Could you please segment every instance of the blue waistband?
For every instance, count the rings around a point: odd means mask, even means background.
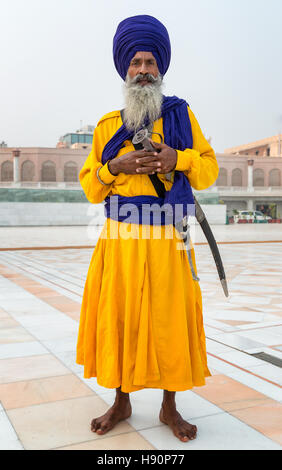
[[[154,196],[140,196],[128,197],[117,195],[105,197],[105,217],[121,222],[151,225],[164,225],[173,224],[173,225],[183,219],[184,216],[189,215],[194,215],[194,205],[178,204],[165,203],[165,199]]]

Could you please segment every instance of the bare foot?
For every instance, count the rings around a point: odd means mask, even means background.
[[[105,414],[100,417],[93,419],[91,423],[91,431],[101,435],[106,433],[112,429],[117,423],[130,417],[132,412],[130,401],[125,402],[127,403],[115,403]]]
[[[168,406],[162,405],[160,412],[159,418],[161,422],[169,426],[172,430],[175,436],[183,442],[187,442],[188,440],[192,440],[196,438],[197,431],[197,427],[194,425],[192,425],[183,419],[174,406]]]

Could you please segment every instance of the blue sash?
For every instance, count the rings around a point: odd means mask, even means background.
[[[191,186],[185,174],[180,171],[174,171],[174,181],[170,191],[166,191],[164,199],[152,196],[146,196],[124,197],[116,195],[119,209],[119,213],[124,204],[136,204],[136,211],[137,223],[146,223],[147,216],[142,215],[142,205],[152,204],[156,204],[160,207],[160,212],[167,215],[161,215],[161,225],[178,222],[186,215],[194,213],[194,200]],[[193,139],[191,125],[187,107],[187,102],[174,96],[169,97],[164,96],[162,107],[164,142],[169,146],[177,150],[183,150],[193,147]],[[134,133],[127,130],[124,123],[117,131],[104,148],[102,155],[102,163],[104,164],[117,155],[125,140],[132,140]],[[107,196],[105,199],[105,216],[115,218],[111,213],[110,206],[110,199],[114,196]],[[122,221],[128,217],[117,214],[117,220]],[[156,217],[153,216],[149,218],[150,224],[154,225]],[[172,217],[170,222],[169,211],[170,205]],[[165,204],[166,211],[163,209]]]

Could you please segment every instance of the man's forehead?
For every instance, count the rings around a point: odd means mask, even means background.
[[[135,59],[152,59],[156,60],[152,53],[153,52],[143,51],[140,51],[136,52],[136,53],[132,59],[132,60]]]

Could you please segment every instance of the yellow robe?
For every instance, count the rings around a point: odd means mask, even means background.
[[[207,364],[205,337],[203,323],[201,293],[198,282],[193,281],[186,251],[178,248],[180,241],[172,225],[172,237],[165,236],[166,226],[158,226],[158,238],[152,236],[156,226],[145,226],[107,219],[92,256],[83,293],[77,347],[77,363],[84,366],[84,378],[96,377],[99,385],[109,388],[116,388],[120,386],[122,391],[127,393],[145,388],[159,388],[171,391],[182,391],[205,384],[205,377],[210,375]],[[94,132],[92,149],[79,175],[80,182],[88,200],[93,203],[101,203],[107,195],[118,194],[124,196],[157,195],[148,175],[127,175],[123,173],[113,177],[106,164],[102,166],[101,159],[103,148],[122,124],[120,112],[115,111],[104,116],[99,122]],[[204,137],[192,111],[188,107],[193,137],[193,149],[178,151],[176,170],[186,173],[192,187],[198,190],[207,188],[213,184],[218,174],[218,167],[213,149]],[[126,141],[116,158],[135,149],[130,141]],[[154,125],[153,131],[163,135],[162,117]],[[168,191],[173,183],[165,179],[165,175],[158,174]],[[100,166],[99,176],[106,185],[101,184],[95,174]],[[196,272],[194,253],[192,249],[193,260]],[[148,231],[144,237],[144,227]]]

